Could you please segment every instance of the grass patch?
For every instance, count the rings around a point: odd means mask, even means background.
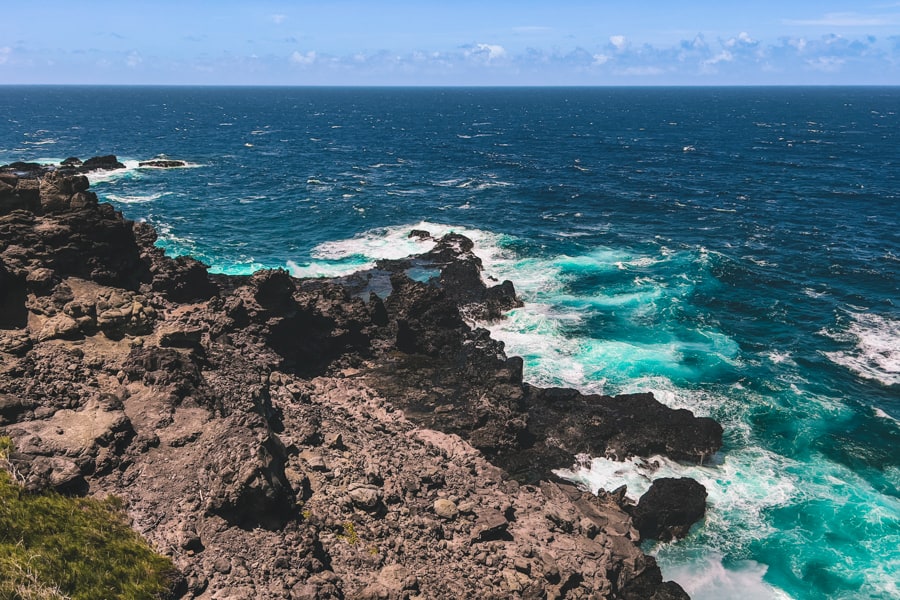
[[[123,598],[139,600],[164,598],[169,595],[176,572],[170,560],[155,553],[143,539],[129,527],[120,499],[111,497],[103,501],[87,498],[71,498],[54,493],[30,494],[14,481],[6,469],[0,468],[0,600],[88,600]],[[0,438],[0,467],[12,449],[8,438]]]

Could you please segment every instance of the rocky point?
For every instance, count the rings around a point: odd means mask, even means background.
[[[635,507],[620,490],[595,495],[555,478],[550,469],[569,466],[580,453],[618,458],[662,454],[681,461],[703,461],[721,447],[722,429],[715,421],[665,407],[648,394],[612,397],[531,386],[523,381],[522,364],[473,322],[496,319],[520,303],[511,282],[485,285],[470,239],[454,234],[436,240],[432,251],[338,279],[296,279],[277,269],[244,277],[213,275],[196,259],[165,257],[149,224],[131,222],[91,192],[84,171],[121,167],[114,155],[56,166],[16,163],[0,168],[0,428],[16,445],[11,461],[27,488],[123,498],[135,529],[175,562],[183,575],[172,598],[576,598],[671,599],[688,597],[676,583],[664,582],[655,561],[638,548],[642,537],[680,538],[704,513],[706,490],[693,480],[658,480]],[[410,268],[430,268],[440,274],[426,283],[409,278]]]

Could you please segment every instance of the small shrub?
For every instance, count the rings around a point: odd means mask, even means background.
[[[354,546],[358,544],[360,540],[357,532],[356,533],[354,522],[348,521],[343,524],[343,529],[344,533],[338,535],[339,538],[344,540],[349,544]]]

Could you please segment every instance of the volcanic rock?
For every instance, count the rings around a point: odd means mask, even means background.
[[[140,167],[172,168],[181,167],[186,166],[186,162],[178,160],[158,159],[147,161],[142,161],[138,163]]]
[[[663,541],[685,537],[693,524],[700,520],[705,514],[707,492],[703,485],[690,478],[661,478],[654,480],[650,488],[639,500],[638,504],[632,511],[635,526],[643,539],[657,539]]]
[[[90,158],[83,162],[79,169],[83,172],[98,170],[109,170],[124,169],[125,165],[119,161],[115,155],[104,155]]]
[[[623,458],[661,453],[683,460],[703,461],[721,446],[721,428],[710,420],[665,407],[648,394],[610,398],[524,384],[521,362],[472,320],[497,318],[520,303],[512,283],[486,284],[471,239],[452,234],[436,241],[424,231],[414,234],[433,250],[401,261],[381,261],[373,270],[334,280],[296,280],[283,270],[262,271],[250,277],[211,276],[199,260],[165,257],[150,226],[127,221],[108,204],[98,204],[71,160],[65,167],[21,164],[0,169],[0,434],[11,436],[16,450],[8,461],[30,488],[122,497],[136,530],[171,557],[184,576],[183,597],[359,598],[459,597],[686,598],[678,584],[664,581],[654,560],[640,552],[638,531],[682,535],[698,515],[695,485],[656,483],[635,508],[617,494],[594,495],[555,480],[550,469],[568,466],[580,452]],[[115,156],[88,160],[79,169],[120,168]],[[424,283],[409,278],[411,268],[439,272]]]

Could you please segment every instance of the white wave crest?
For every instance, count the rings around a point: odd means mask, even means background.
[[[723,555],[716,553],[710,553],[673,566],[663,565],[665,577],[676,580],[694,600],[789,600],[791,596],[766,583],[763,579],[768,569],[765,565],[749,560],[740,561],[726,567],[723,562]]]
[[[475,245],[473,251],[482,261],[484,268],[482,275],[486,282],[492,285],[498,282],[490,278],[504,270],[505,252],[501,245],[504,236],[481,230],[422,221],[418,223],[370,230],[348,239],[326,242],[318,245],[311,252],[312,261],[306,264],[289,261],[287,267],[296,277],[315,277],[347,275],[355,271],[373,267],[378,259],[400,259],[427,252],[434,248],[438,239],[449,233],[459,233],[471,239]],[[433,237],[424,239],[409,236],[412,230],[425,230]]]
[[[103,195],[104,199],[119,203],[128,204],[138,204],[151,202],[165,196],[171,195],[171,192],[161,192],[159,193],[144,195],[127,195],[107,194]]]
[[[107,183],[126,178],[140,179],[142,176],[140,172],[139,161],[135,160],[122,160],[121,162],[124,166],[124,168],[109,170],[97,170],[89,172],[85,174],[89,181],[91,186],[103,183]]]
[[[823,353],[832,361],[849,369],[861,377],[877,381],[886,386],[900,386],[900,319],[873,313],[849,313],[851,321],[846,330],[837,333],[825,332],[828,336],[839,341],[846,341],[855,343],[854,349]]]

